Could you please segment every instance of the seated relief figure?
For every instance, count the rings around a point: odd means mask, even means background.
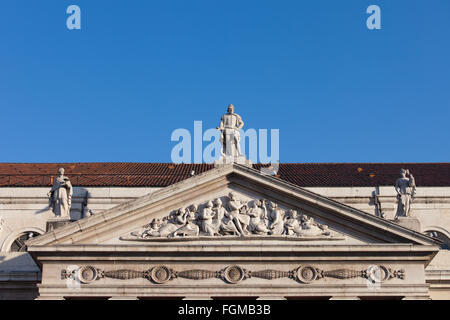
[[[241,208],[242,210],[243,205],[242,201],[237,199],[235,194],[232,191],[229,195],[229,203],[228,201],[229,214],[230,218],[234,224],[239,233],[240,236],[248,234],[247,227],[249,224],[250,220],[249,216],[241,213]]]
[[[166,237],[170,236],[177,230],[182,227],[185,223],[184,216],[186,212],[185,208],[179,208],[175,213],[171,213],[168,217],[164,217],[162,221],[159,219],[153,219],[150,224],[150,228],[142,231],[134,234],[139,234],[139,238],[160,237]]]
[[[310,237],[321,236],[329,236],[330,232],[327,226],[315,222],[313,218],[303,214],[299,215],[297,211],[292,209],[286,212],[273,202],[266,205],[266,200],[252,200],[247,202],[239,200],[234,193],[229,193],[227,207],[223,206],[221,198],[217,198],[201,206],[192,205],[186,209],[182,208],[161,219],[153,219],[151,223],[140,231],[130,235],[143,239],[157,237],[174,237],[221,236],[272,236]]]
[[[160,219],[153,219],[150,224],[149,229],[143,230],[140,236],[140,237],[145,238],[151,237],[154,236],[162,236],[160,232],[159,231],[163,223]]]
[[[219,234],[226,235],[239,235],[239,232],[233,222],[231,217],[229,213],[223,206],[222,202],[220,198],[218,198],[214,200],[214,207],[213,209],[215,213],[219,226]]]
[[[302,229],[300,222],[298,218],[298,214],[296,210],[290,209],[286,215],[286,217],[287,217],[284,223],[285,227],[285,234],[288,235],[294,235],[300,233]]]
[[[327,226],[316,223],[313,218],[310,218],[306,215],[302,214],[299,221],[298,214],[296,210],[289,210],[287,219],[285,221],[285,235],[309,236],[330,235],[330,233]]]
[[[197,220],[197,216],[198,208],[196,205],[191,205],[191,207],[183,214],[182,218],[183,226],[175,231],[173,234],[173,237],[180,236],[198,236],[199,234],[199,226],[194,222]]]
[[[330,233],[328,229],[328,226],[319,224],[315,222],[313,218],[303,214],[300,219],[301,223],[301,228],[296,234],[300,236],[313,236],[326,235],[330,235]]]
[[[269,218],[270,222],[269,227],[271,236],[272,235],[281,235],[284,231],[284,214],[283,210],[279,208],[277,204],[273,202],[270,202],[269,207]]]
[[[201,210],[200,211],[199,215],[199,219],[201,222],[201,231],[207,235],[209,236],[213,236],[217,234],[219,234],[219,227],[220,229],[221,220],[214,218],[216,214],[213,209],[213,205],[212,201],[208,201],[205,207]]]
[[[265,204],[265,200],[263,199],[259,201],[254,199],[251,206],[247,213],[250,216],[250,220],[248,228],[249,231],[254,234],[259,234],[261,235],[269,233],[269,229],[268,229],[266,224],[267,216],[267,210]]]

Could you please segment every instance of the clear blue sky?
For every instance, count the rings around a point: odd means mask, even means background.
[[[202,120],[205,128],[216,127],[228,104],[233,103],[245,122],[245,128],[280,128],[280,162],[448,162],[450,158],[450,1],[379,0],[239,1],[184,0],[160,1],[41,0],[37,1],[1,0],[0,8],[0,162],[170,162],[170,152],[175,143],[170,141],[171,132],[178,127],[193,130],[193,120]],[[71,31],[66,28],[66,7],[71,4],[80,5],[82,13],[82,29]],[[365,10],[371,3],[381,6],[382,30],[367,30]]]

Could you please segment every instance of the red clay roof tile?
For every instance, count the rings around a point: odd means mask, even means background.
[[[52,178],[56,176],[58,168],[63,167],[74,186],[145,187],[164,187],[189,178],[192,170],[197,174],[204,172],[213,168],[213,164],[182,164],[160,163],[0,163],[0,187],[28,187],[51,186]],[[398,177],[400,168],[409,169],[416,179],[416,185],[421,186],[450,186],[450,163],[281,163],[278,172],[279,178],[303,187],[333,187],[393,185]],[[263,165],[255,163],[254,168],[259,170]]]

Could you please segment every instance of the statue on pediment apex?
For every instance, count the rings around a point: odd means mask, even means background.
[[[220,140],[222,144],[222,156],[226,156],[237,157],[242,155],[240,147],[240,129],[243,127],[244,123],[241,118],[238,114],[234,113],[234,107],[232,104],[228,104],[227,113],[222,116],[220,124],[217,129],[221,131]]]

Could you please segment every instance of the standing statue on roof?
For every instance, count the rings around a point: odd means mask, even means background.
[[[411,203],[415,195],[416,189],[415,180],[413,176],[408,170],[402,169],[400,171],[401,177],[396,180],[395,189],[397,193],[397,198],[398,200],[397,211],[394,219],[398,219],[398,217],[403,216],[405,217],[410,215]]]
[[[73,191],[73,188],[70,181],[68,177],[64,176],[64,168],[60,168],[58,171],[58,176],[54,180],[53,186],[47,194],[50,200],[50,205],[55,216],[56,217],[70,219],[70,210]]]

